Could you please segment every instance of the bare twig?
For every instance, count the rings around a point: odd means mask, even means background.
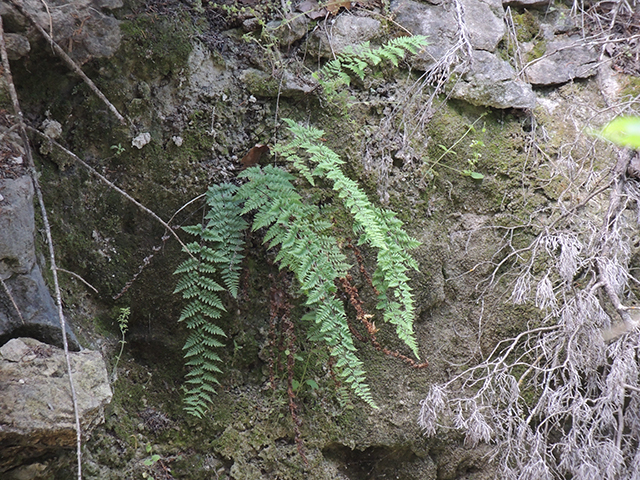
[[[29,20],[43,37],[50,43],[56,53],[67,65],[70,68],[82,78],[82,79],[89,87],[107,106],[123,125],[126,124],[125,118],[122,116],[116,108],[98,88],[95,84],[66,53],[41,26],[37,22],[35,18],[16,0],[9,0],[17,10]]]
[[[2,20],[0,15],[0,53],[5,77],[9,86],[9,90],[15,113],[17,117],[29,170],[40,207],[43,222],[45,229],[50,256],[50,260],[62,337],[67,370],[75,420],[76,438],[77,476],[78,480],[82,480],[82,434],[79,415],[78,402],[73,377],[66,330],[66,323],[62,307],[62,298],[58,280],[54,249],[49,222],[39,183],[35,171],[33,159],[22,113],[12,77],[5,42]]]
[[[3,288],[5,292],[10,300],[18,315],[23,325],[25,324],[25,322],[20,310],[6,283],[0,277],[0,283],[2,283]]]
[[[72,276],[77,279],[83,283],[97,294],[99,293],[97,289],[90,284],[79,275],[71,271],[58,267],[57,266],[57,270],[68,274]]]

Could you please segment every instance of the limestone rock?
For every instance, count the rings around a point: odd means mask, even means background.
[[[36,260],[34,239],[35,229],[33,199],[33,186],[29,176],[25,175],[16,178],[8,178],[0,179],[0,194],[3,198],[0,219],[0,278],[5,284],[0,290],[0,344],[18,335],[27,335],[55,345],[62,345],[62,338],[57,310],[43,279],[42,274]],[[69,347],[76,350],[80,347],[72,332],[68,330]]]
[[[28,39],[22,35],[11,33],[4,33],[6,43],[7,53],[10,60],[16,60],[28,54],[31,48]]]
[[[382,31],[382,27],[381,22],[373,18],[350,15],[340,15],[335,20],[333,24],[326,24],[321,28],[316,29],[311,36],[311,41],[312,47],[318,54],[327,58],[332,58],[334,54],[337,54],[343,51],[345,47],[360,44],[373,39],[381,35]]]
[[[295,14],[297,15],[289,15],[287,19],[269,22],[266,26],[266,32],[275,38],[281,47],[287,47],[301,39],[307,34],[308,26],[310,22],[309,18],[303,15]]]
[[[197,98],[200,96],[208,99],[220,97],[229,84],[228,74],[223,67],[216,63],[207,47],[199,42],[195,42],[188,59],[189,75],[189,83],[190,89],[186,97]]]
[[[93,58],[106,57],[113,55],[119,46],[121,38],[118,20],[106,14],[102,10],[122,7],[122,0],[49,0],[46,4],[40,0],[24,0],[22,5],[35,19],[38,24],[46,31],[52,33],[55,41],[78,63],[82,64]],[[24,18],[13,7],[5,5],[0,8],[0,14],[7,17],[7,27],[19,32],[26,28],[26,35],[34,46],[40,39],[40,33]]]
[[[256,69],[247,69],[242,72],[241,77],[243,83],[249,92],[254,95],[259,97],[276,98],[278,95],[284,98],[301,98],[318,88],[318,84],[312,77],[297,75],[289,71],[283,71],[281,81],[266,73]]]
[[[423,35],[427,36],[428,44],[423,53],[414,57],[412,61],[414,67],[420,70],[428,70],[430,66],[445,55],[455,45],[457,32],[456,21],[453,12],[447,10],[442,6],[437,6],[421,3],[411,0],[399,0],[391,3],[391,10],[397,22],[416,35]]]
[[[143,132],[136,136],[132,141],[132,146],[138,148],[136,149],[141,149],[151,141],[151,134],[148,132]]]
[[[512,7],[521,8],[535,8],[548,6],[551,2],[551,0],[503,0],[503,5]]]
[[[63,350],[40,342],[32,338],[14,338],[0,348],[0,436],[0,472],[4,472],[30,459],[54,452],[62,448],[74,448],[76,442],[75,425],[68,374]],[[70,354],[74,385],[76,392],[83,435],[87,435],[93,428],[104,421],[104,406],[110,402],[112,396],[105,363],[100,353],[87,350]]]
[[[436,61],[444,56],[456,43],[458,39],[458,28],[455,10],[450,3],[434,5],[408,0],[397,0],[391,3],[391,9],[395,16],[395,20],[413,33],[426,36],[429,43],[425,50],[414,62],[414,66],[419,69],[426,70]],[[505,34],[506,28],[502,19],[504,13],[500,5],[490,0],[485,1],[477,0],[462,0],[465,24],[469,34],[470,42],[473,48],[493,52]]]
[[[564,83],[577,78],[587,78],[597,73],[598,53],[591,47],[586,45],[580,37],[573,37],[554,40],[548,43],[545,55],[538,60],[531,62],[525,69],[525,77],[532,85],[551,85]]]
[[[473,104],[503,109],[508,108],[521,108],[528,109],[535,107],[536,97],[529,84],[520,81],[515,78],[516,74],[513,68],[506,62],[500,59],[491,53],[482,51],[474,51],[471,68],[455,85],[452,92],[454,98],[462,99]]]
[[[471,43],[474,49],[483,50],[494,52],[497,46],[504,36],[506,32],[506,27],[503,20],[504,12],[499,5],[500,16],[496,14],[496,4],[492,5],[492,1],[472,0],[461,0],[464,10],[464,20],[468,29]]]

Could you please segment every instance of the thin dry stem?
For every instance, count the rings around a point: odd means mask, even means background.
[[[88,287],[97,294],[99,293],[98,290],[89,283],[79,275],[71,271],[58,267],[57,266],[57,270],[68,274],[72,276],[80,281]]]
[[[82,480],[82,432],[80,423],[78,403],[73,377],[66,330],[66,323],[62,307],[62,298],[58,280],[54,249],[49,222],[40,186],[36,176],[34,163],[24,121],[12,77],[6,47],[2,19],[0,15],[0,54],[14,109],[20,128],[21,136],[23,140],[26,159],[38,201],[46,234],[48,246],[56,300],[62,336],[64,351],[74,413],[76,436],[77,478]]]
[[[0,283],[2,283],[3,288],[6,294],[10,300],[15,310],[23,325],[25,324],[25,322],[21,312],[16,302],[4,280],[0,279]]]

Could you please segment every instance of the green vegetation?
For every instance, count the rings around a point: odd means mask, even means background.
[[[112,384],[117,378],[117,369],[118,365],[123,353],[124,347],[126,343],[125,338],[128,328],[129,319],[131,311],[129,307],[120,308],[120,312],[118,316],[117,321],[122,337],[120,341],[119,341],[121,349],[116,357],[116,361],[113,369],[112,378]]]
[[[244,230],[250,225],[242,217],[251,218],[251,231],[264,230],[263,241],[272,249],[279,249],[274,261],[294,274],[298,292],[304,296],[309,312],[302,318],[312,323],[307,335],[309,340],[325,344],[334,363],[333,367],[343,383],[372,407],[376,406],[366,381],[363,363],[358,359],[343,302],[338,296],[340,287],[356,309],[358,319],[375,333],[375,327],[361,308],[356,290],[350,290],[349,273],[351,267],[342,248],[351,241],[339,231],[331,220],[334,216],[347,217],[359,244],[377,249],[377,267],[370,280],[378,299],[376,308],[383,312],[383,321],[395,325],[398,337],[418,356],[418,348],[413,332],[413,303],[407,270],[418,266],[408,252],[419,244],[402,229],[402,223],[393,212],[374,206],[356,182],[347,177],[340,167],[344,162],[335,152],[323,144],[323,131],[285,120],[292,137],[290,141],[278,144],[274,149],[299,175],[293,175],[284,169],[272,166],[249,168],[239,175],[248,181],[239,187],[228,183],[212,186],[207,193],[207,223],[186,227],[185,231],[199,238],[186,246],[190,257],[178,267],[175,273],[182,276],[175,290],[188,301],[180,317],[191,332],[184,348],[189,370],[185,387],[185,410],[197,417],[203,417],[212,401],[222,360],[216,352],[226,334],[216,322],[225,310],[219,291],[225,291],[237,299],[244,244]],[[415,53],[425,44],[425,37],[399,37],[380,48],[372,49],[368,43],[340,54],[315,75],[327,95],[350,83],[352,73],[363,80],[369,65],[377,65],[387,59],[396,67],[407,51]],[[287,300],[272,300],[272,316],[282,316],[288,342],[294,337]],[[325,192],[323,205],[303,197],[297,185],[304,179],[311,189],[330,184],[334,193]],[[292,367],[288,362],[290,401],[294,395]],[[328,196],[341,203],[339,208],[325,201]],[[293,361],[294,353],[288,347],[286,355]]]
[[[319,182],[329,182],[344,211],[351,217],[352,229],[359,243],[377,249],[377,267],[370,281],[378,295],[377,308],[382,311],[384,321],[395,325],[397,334],[417,357],[418,350],[413,331],[413,304],[407,271],[418,266],[407,252],[418,245],[404,230],[393,212],[374,206],[355,182],[344,175],[339,166],[344,163],[330,148],[320,143],[324,131],[297,125],[288,119],[289,130],[294,138],[277,147],[277,151],[294,167],[299,177],[275,166],[249,168],[239,176],[249,181],[240,187],[229,184],[213,185],[207,193],[208,223],[184,228],[200,238],[187,246],[191,256],[175,271],[182,276],[175,290],[189,300],[180,318],[192,332],[185,346],[187,365],[191,366],[186,385],[186,411],[198,417],[204,415],[214,393],[221,360],[215,351],[225,334],[214,322],[225,309],[218,293],[225,289],[233,298],[237,297],[243,245],[243,232],[248,225],[242,217],[253,213],[251,229],[264,231],[263,241],[271,248],[278,248],[275,262],[292,272],[297,282],[297,289],[306,299],[305,305],[311,310],[303,319],[313,321],[308,333],[309,340],[325,344],[335,361],[334,367],[342,380],[359,397],[375,408],[375,403],[366,382],[364,366],[357,356],[343,301],[337,296],[340,279],[346,279],[351,268],[341,247],[345,242],[331,220],[336,208],[332,205],[320,206],[303,198],[294,184],[303,178],[313,187]],[[223,286],[213,280],[219,277]]]
[[[347,99],[343,87],[351,85],[351,76],[355,75],[360,81],[364,80],[371,67],[380,65],[383,61],[388,60],[396,68],[407,52],[414,54],[427,45],[427,37],[419,35],[407,37],[399,37],[392,40],[383,46],[373,49],[368,41],[355,47],[349,46],[337,55],[335,59],[329,62],[321,69],[312,75],[322,87],[325,96],[329,102],[343,107],[343,114],[346,115]]]
[[[606,125],[600,132],[596,132],[598,135],[618,145],[635,149],[640,148],[640,117],[619,117]]]

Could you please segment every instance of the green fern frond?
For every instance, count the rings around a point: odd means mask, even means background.
[[[316,310],[315,319],[319,326],[325,343],[329,346],[330,352],[341,366],[339,372],[344,381],[351,385],[353,392],[370,405],[375,406],[367,384],[361,362],[356,356],[352,338],[348,327],[343,304],[335,298],[336,291],[335,280],[345,275],[350,267],[346,262],[346,258],[339,249],[335,238],[325,233],[330,224],[321,218],[318,206],[304,204],[290,181],[296,178],[276,167],[268,166],[263,169],[254,166],[245,176],[252,180],[239,188],[237,195],[238,199],[247,200],[258,194],[262,195],[260,208],[255,215],[252,229],[268,227],[264,240],[271,247],[280,246],[276,259],[282,268],[287,268],[293,272],[300,285],[300,291],[307,296],[306,304]],[[247,214],[251,211],[246,202],[244,210]],[[309,132],[308,137],[314,137],[314,132]]]
[[[355,46],[350,46],[344,49],[342,53],[338,54],[335,59],[330,61],[318,72],[312,74],[326,90],[334,90],[342,85],[349,86],[352,78],[347,71],[364,81],[367,66],[377,66],[384,60],[389,60],[395,67],[404,58],[407,52],[415,54],[427,45],[427,37],[419,35],[415,36],[399,37],[390,41],[384,45],[374,49],[368,42]]]
[[[184,346],[186,364],[190,369],[186,376],[184,406],[188,413],[200,417],[206,412],[211,402],[211,394],[215,393],[215,386],[219,384],[216,375],[222,371],[218,365],[223,361],[215,351],[225,345],[220,339],[226,336],[224,332],[214,321],[220,318],[225,309],[223,302],[217,292],[228,291],[233,297],[237,296],[244,245],[244,231],[248,226],[241,216],[241,205],[235,200],[236,186],[228,184],[212,186],[207,192],[206,197],[209,210],[205,217],[207,224],[184,227],[184,231],[198,237],[199,241],[187,244],[187,248],[192,257],[183,262],[174,273],[181,276],[174,291],[181,294],[187,302],[182,311],[179,319],[191,331]],[[221,278],[222,286],[215,277]]]
[[[293,154],[298,157],[305,156],[313,176],[327,179],[333,182],[333,188],[347,210],[353,217],[353,230],[358,236],[358,243],[372,246],[378,250],[377,260],[378,264],[372,279],[380,294],[378,306],[383,312],[383,319],[396,326],[396,334],[411,350],[414,355],[419,358],[417,344],[414,337],[413,328],[414,309],[411,291],[406,285],[409,279],[407,271],[417,268],[417,263],[407,252],[420,244],[405,232],[401,221],[391,212],[373,205],[357,183],[346,176],[339,167],[345,162],[327,146],[308,141],[307,138],[320,138],[323,134],[322,130],[313,129],[287,122],[294,137],[297,150],[285,149],[281,151],[283,157],[289,159]]]

